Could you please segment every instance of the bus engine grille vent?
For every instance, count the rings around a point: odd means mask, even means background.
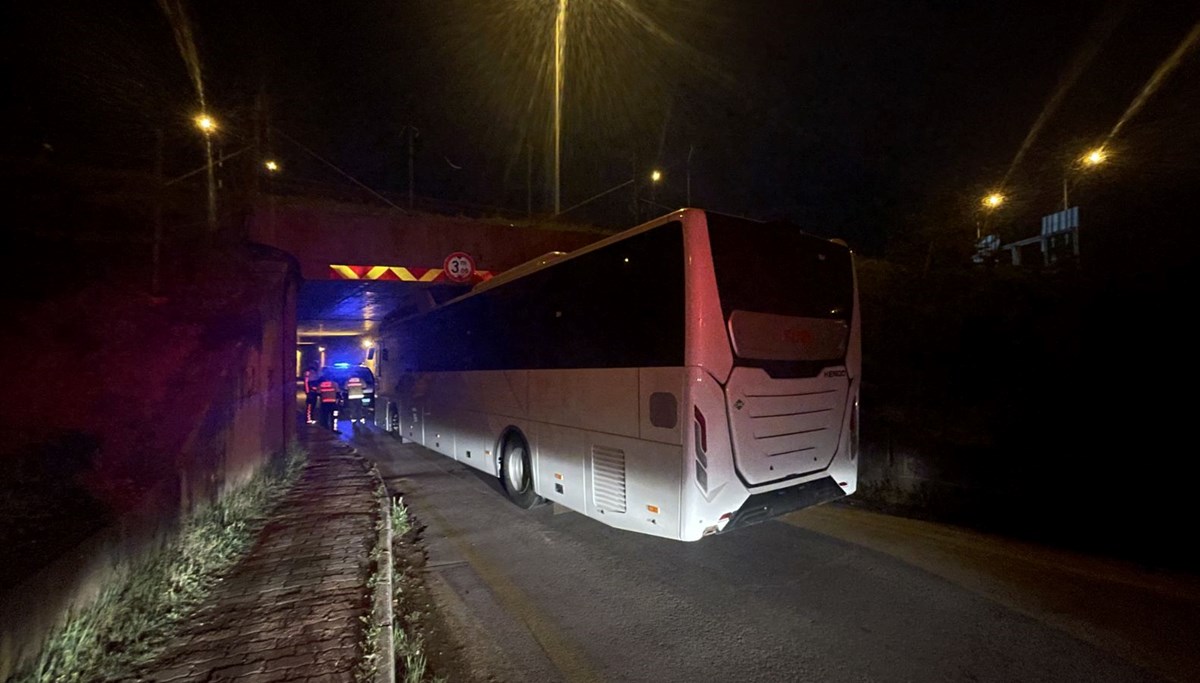
[[[626,513],[626,477],[625,456],[622,450],[593,445],[592,452],[592,478],[594,503],[600,511],[614,513]]]

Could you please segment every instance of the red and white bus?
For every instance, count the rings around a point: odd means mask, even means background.
[[[809,235],[790,225],[752,221],[697,209],[682,209],[567,254],[550,254],[476,286],[473,290],[421,313],[389,321],[382,327],[378,422],[389,431],[501,479],[512,501],[525,508],[552,501],[616,528],[690,541],[852,494],[857,486],[858,407],[861,382],[861,338],[854,256],[844,242]]]

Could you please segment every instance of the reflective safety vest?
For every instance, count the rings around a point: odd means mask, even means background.
[[[337,385],[334,381],[326,379],[320,382],[318,390],[320,394],[321,402],[326,403],[333,403],[337,401],[338,393],[338,389]]]
[[[352,400],[357,399],[362,399],[364,396],[364,391],[365,383],[360,377],[350,377],[346,382],[347,398]]]

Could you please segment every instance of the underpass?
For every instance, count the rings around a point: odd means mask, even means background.
[[[550,251],[567,251],[581,247],[604,236],[594,228],[556,223],[538,224],[499,219],[485,220],[292,197],[271,197],[251,208],[244,224],[249,240],[283,250],[295,258],[302,278],[297,298],[297,335],[303,352],[297,359],[297,375],[308,365],[323,365],[317,348],[327,348],[326,361],[360,362],[367,355],[360,352],[360,339],[371,339],[385,316],[421,296],[441,301],[468,290],[470,286]],[[448,259],[455,254],[472,264],[467,276],[455,279],[446,269]]]

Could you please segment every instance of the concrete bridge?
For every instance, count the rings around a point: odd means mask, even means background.
[[[442,266],[448,255],[460,251],[473,258],[477,282],[550,251],[570,251],[592,243],[609,233],[591,227],[455,217],[304,198],[268,197],[257,203],[247,216],[248,239],[286,251],[298,259],[303,277],[297,304],[297,331],[300,342],[325,343],[349,354],[357,337],[371,335],[381,320],[415,288],[465,289],[449,280]]]

